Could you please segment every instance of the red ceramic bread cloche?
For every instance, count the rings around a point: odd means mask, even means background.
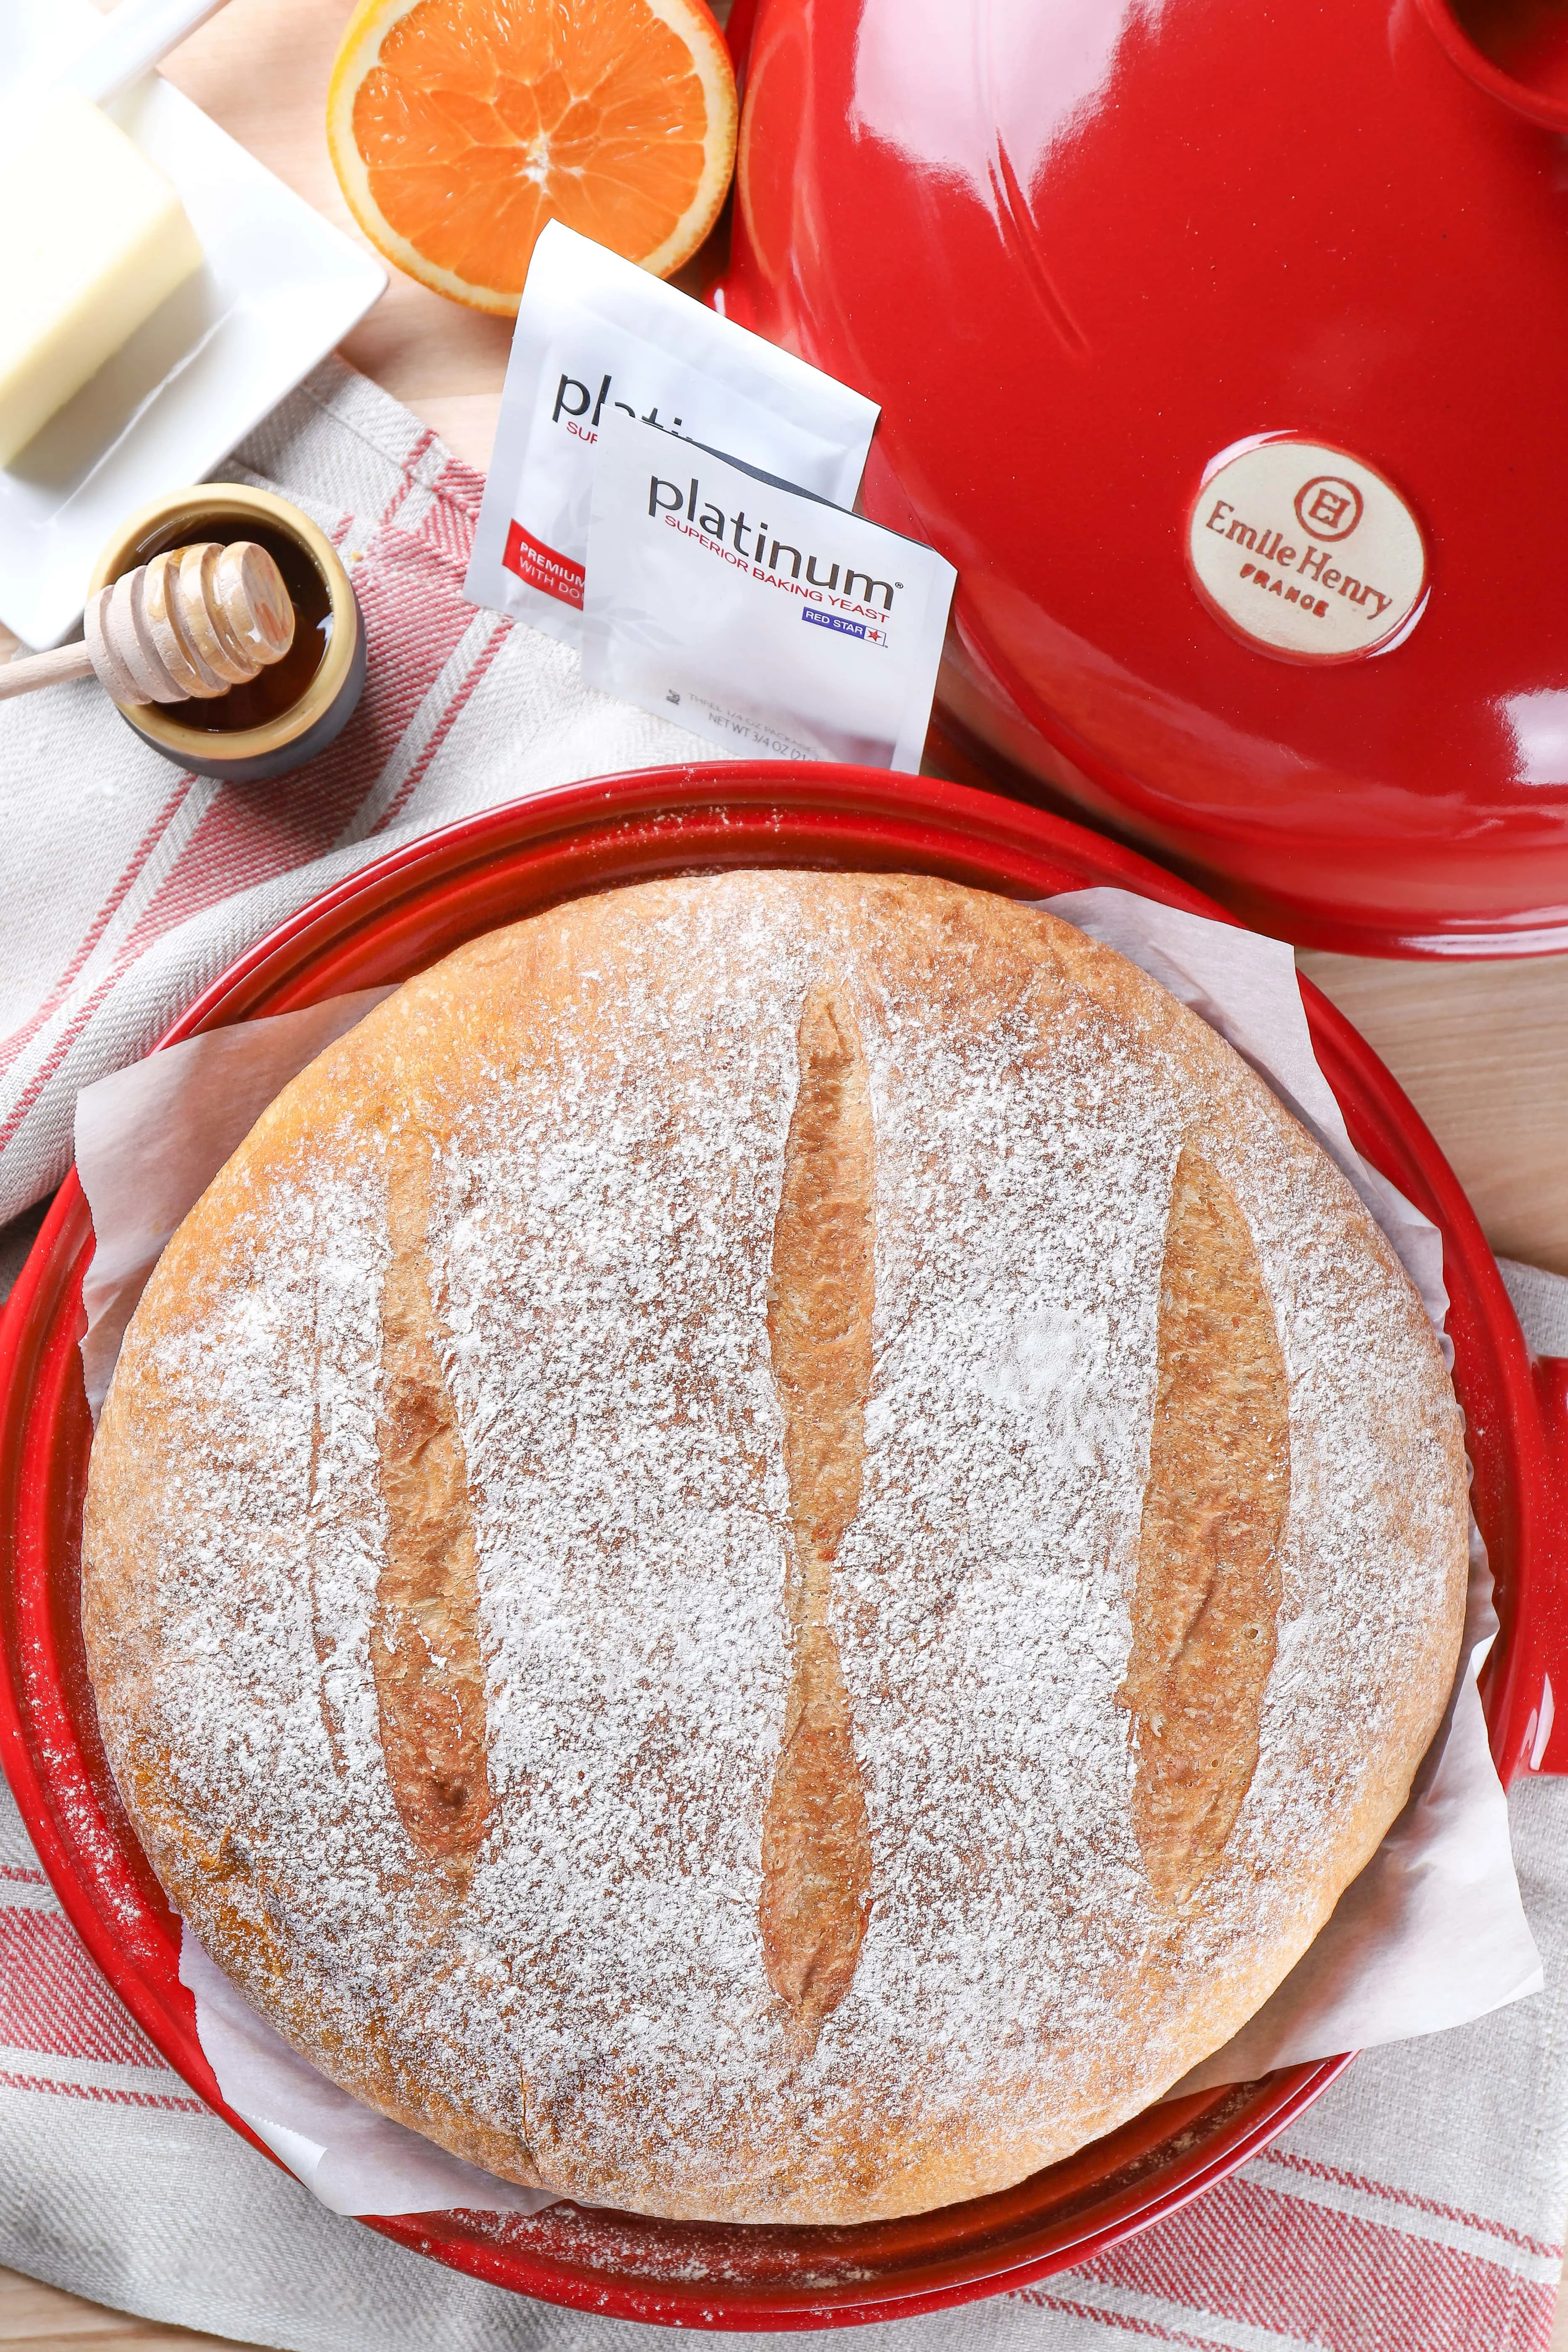
[[[1373,952],[1484,954],[1568,948],[1568,6],[1561,0],[1291,0],[1266,10],[1181,0],[758,0],[750,49],[727,310],[882,403],[863,499],[874,518],[936,544],[961,574],[939,701],[951,735],[1001,774],[1018,773],[1194,875],[1253,922],[1306,943]]]

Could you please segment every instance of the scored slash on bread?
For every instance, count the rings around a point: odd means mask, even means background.
[[[1269,1298],[1246,1219],[1233,1192],[1201,1152],[1188,1145],[1177,1160],[1162,1269],[1156,1389],[1131,1618],[1131,1652],[1117,1703],[1131,1710],[1136,1766],[1131,1818],[1153,1892],[1164,1903],[1186,1897],[1219,1859],[1257,1769],[1264,1694],[1277,1654],[1277,1623],[1290,1486],[1288,1380]]]
[[[385,1509],[384,1549],[369,1640],[382,1738],[399,1811],[413,1844],[461,1885],[469,1873],[484,1831],[489,1803],[475,1538],[463,1440],[440,1360],[440,1339],[426,1247],[430,1218],[430,1142],[411,1117],[389,1139],[387,1188],[390,1252],[382,1291],[381,1338],[382,1393],[376,1433]]]
[[[784,1422],[783,1450],[790,1496],[791,1538],[786,1607],[795,1647],[781,1746],[763,1816],[759,1917],[768,1980],[792,2010],[800,2054],[814,2051],[823,2021],[850,1989],[871,1901],[870,1834],[844,1678],[829,1605],[832,1562],[859,1507],[865,1448],[865,1415],[872,1381],[875,1287],[875,1143],[867,1068],[852,1012],[841,992],[820,982],[807,994],[798,1030],[799,1083],[787,1139],[773,1246],[767,1316],[773,1370]]]

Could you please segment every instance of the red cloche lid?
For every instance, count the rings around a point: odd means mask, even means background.
[[[1252,920],[1306,942],[1375,952],[1502,953],[1568,946],[1568,10],[1557,0],[1292,0],[1266,11],[1197,0],[760,0],[748,74],[728,312],[873,395],[884,408],[863,492],[868,513],[939,546],[961,573],[941,702],[959,730],[1197,877]]]

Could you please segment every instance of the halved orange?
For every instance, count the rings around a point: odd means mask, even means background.
[[[330,83],[327,125],[331,161],[358,224],[387,259],[437,291],[487,312],[515,314],[534,242],[546,222],[554,217],[660,276],[668,276],[694,254],[718,216],[732,171],[738,116],[734,79],[721,33],[703,0],[362,0],[347,28]]]

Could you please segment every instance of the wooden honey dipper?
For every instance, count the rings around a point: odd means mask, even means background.
[[[221,696],[284,656],[293,641],[296,614],[275,559],[256,542],[242,541],[225,546],[206,541],[164,551],[98,592],[87,602],[84,641],[0,667],[0,700],[58,683],[94,677],[116,702],[128,705],[171,704]]]

